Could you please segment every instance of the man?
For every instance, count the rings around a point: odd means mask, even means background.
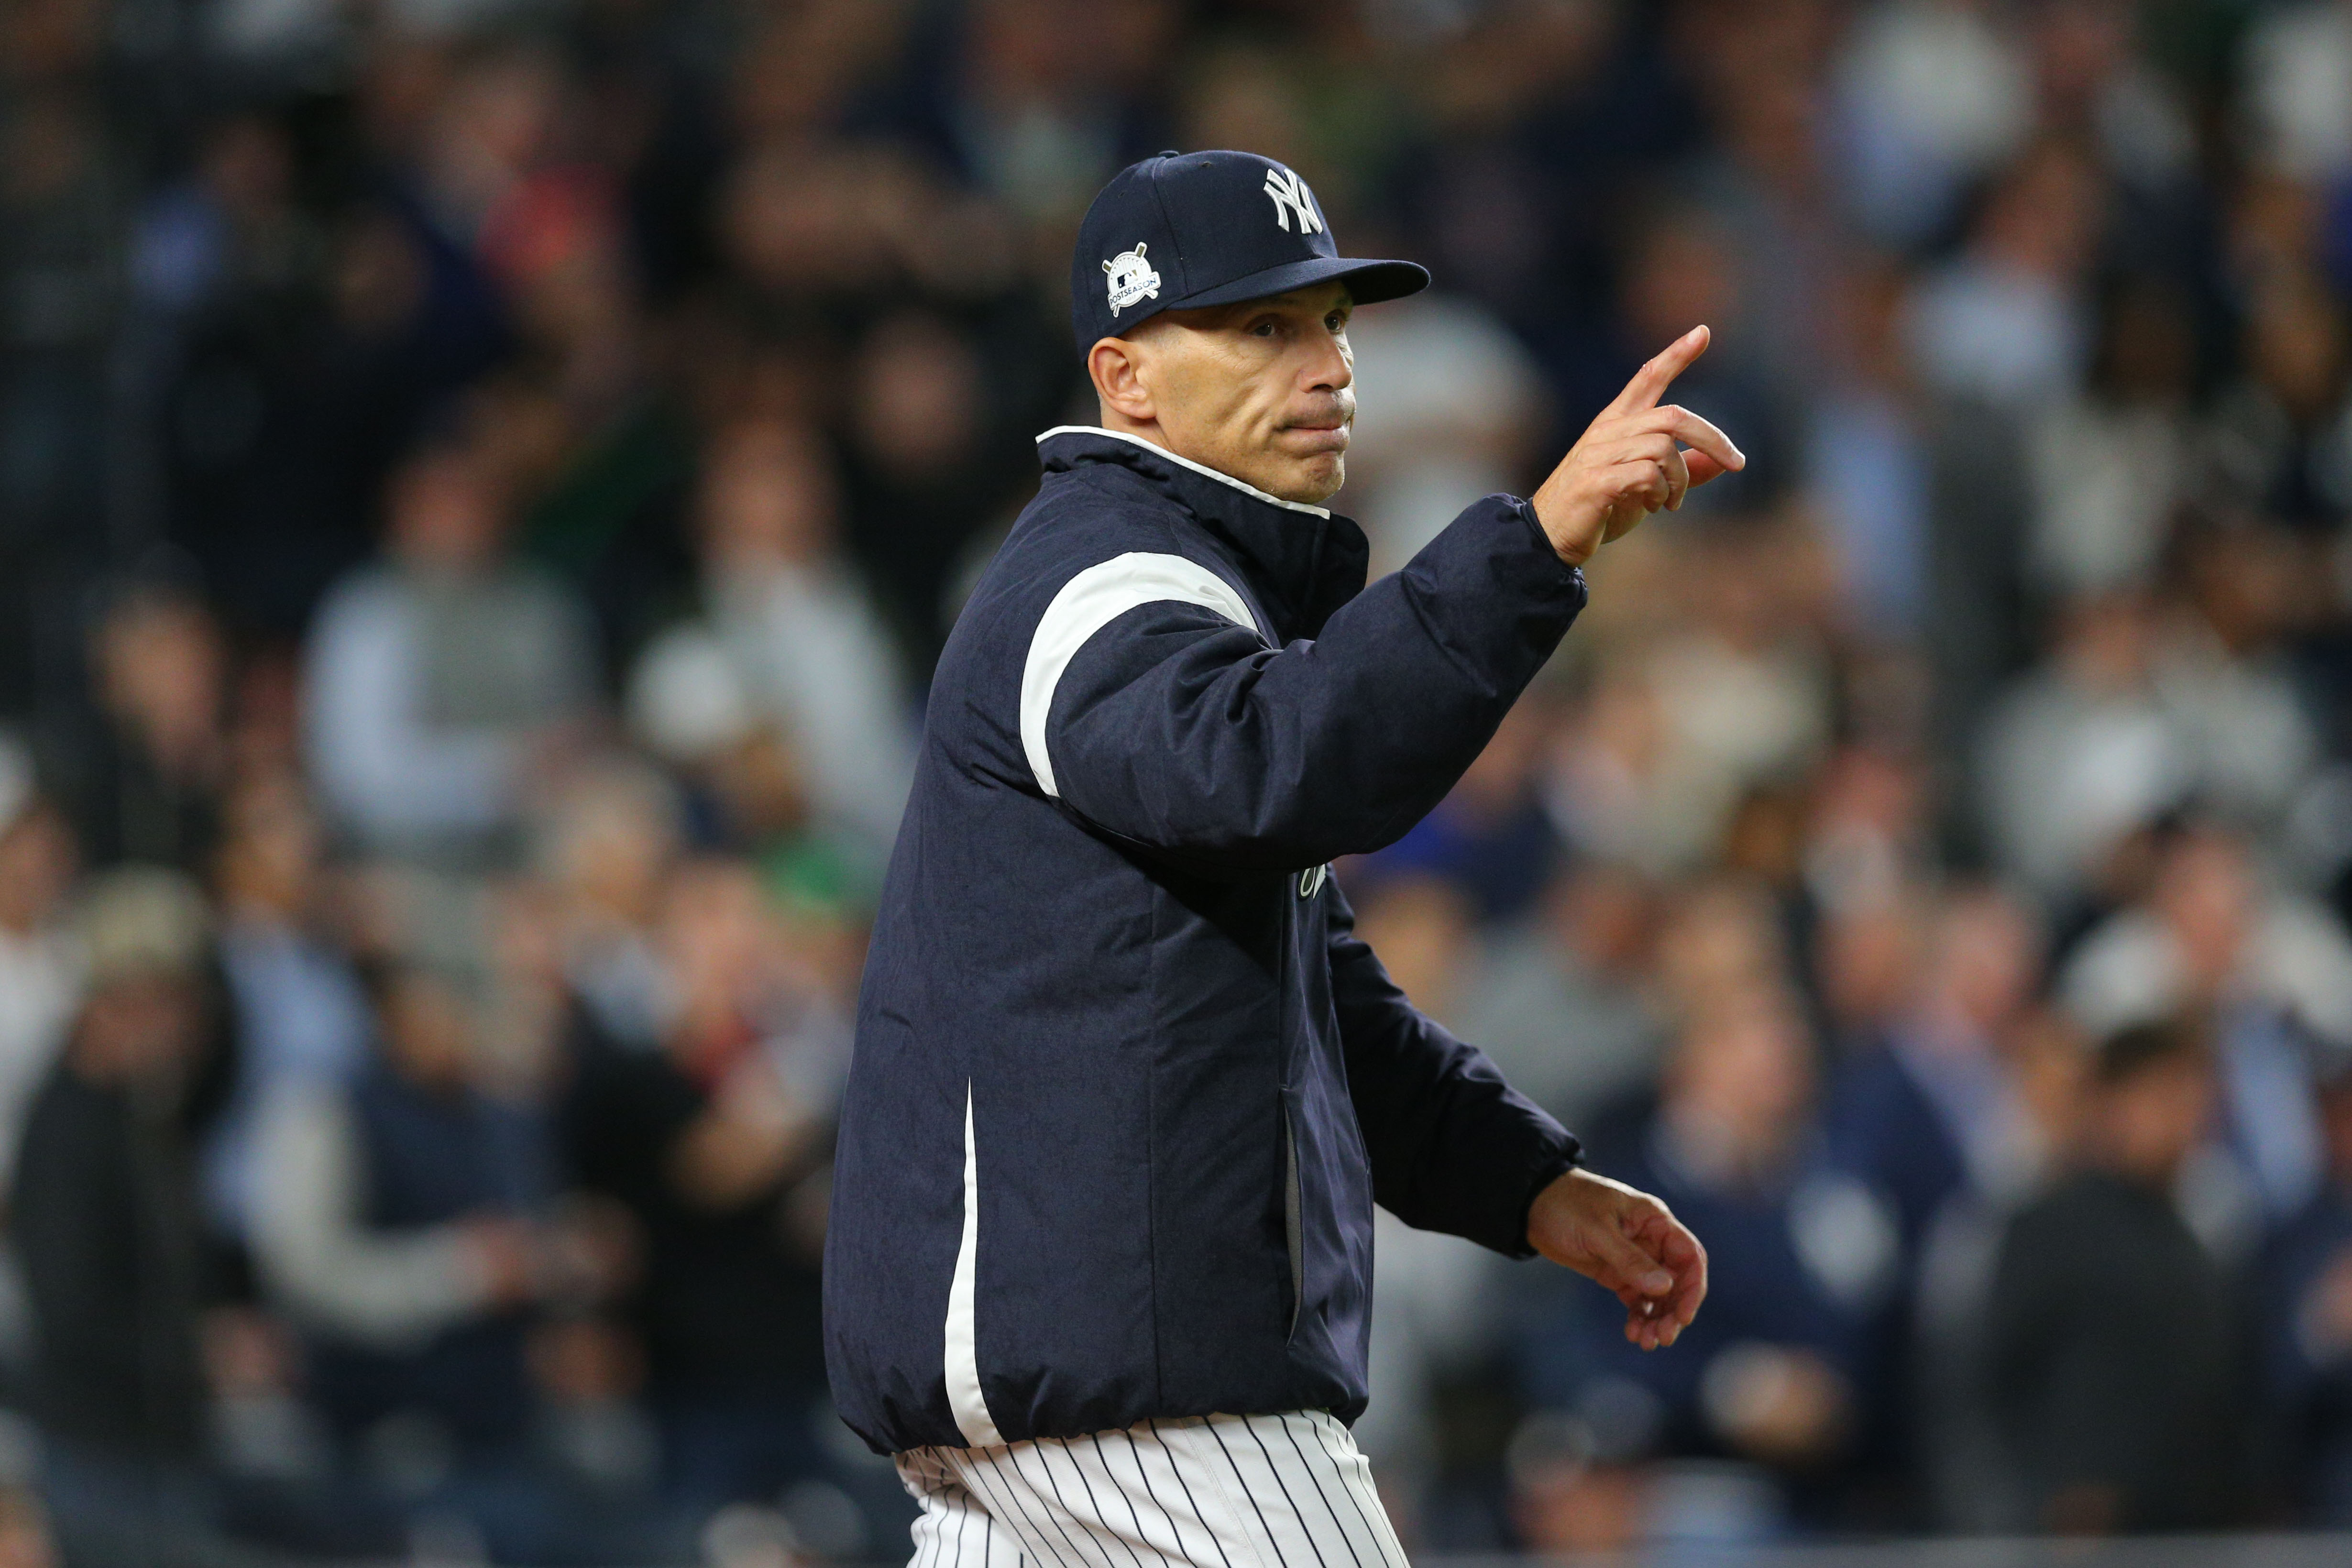
[[[2184,1221],[2172,1197],[2184,1166],[2205,1136],[2214,1106],[2213,1061],[2193,1026],[2169,1021],[2126,1026],[2103,1043],[2091,1063],[2081,1110],[2076,1169],[2014,1216],[2001,1245],[1985,1313],[1985,1390],[2030,1528],[2067,1534],[2220,1530],[2240,1521],[2247,1486],[2245,1396],[2255,1369],[2246,1362],[2231,1280]]]
[[[1327,862],[1391,842],[1450,790],[1566,631],[1586,597],[1579,562],[1742,457],[1716,429],[1656,398],[1707,341],[1701,328],[1643,369],[1530,500],[1477,501],[1401,572],[1366,589],[1363,534],[1319,505],[1340,487],[1354,402],[1346,328],[1352,306],[1415,292],[1428,275],[1412,263],[1342,259],[1304,182],[1263,157],[1225,152],[1149,158],[1113,179],[1080,227],[1073,317],[1105,423],[1040,437],[1046,479],[967,604],[937,670],[915,784],[874,934],[840,1134],[825,1269],[829,1376],[841,1413],[921,1499],[917,1548],[1060,1565],[1402,1563],[1346,1425],[1363,1410],[1373,1206],[1520,1257],[1538,1252],[1595,1279],[1624,1301],[1630,1340],[1670,1345],[1705,1294],[1705,1254],[1660,1203],[1577,1168],[1578,1143],[1404,998],[1362,941]]]

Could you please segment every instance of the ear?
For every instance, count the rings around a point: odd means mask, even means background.
[[[1146,355],[1138,343],[1116,336],[1100,339],[1087,353],[1087,370],[1102,405],[1140,423],[1156,420],[1156,403],[1146,380]]]

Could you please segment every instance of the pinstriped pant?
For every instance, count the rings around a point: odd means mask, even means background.
[[[1069,1439],[1038,1439],[982,1448],[929,1448],[897,1456],[901,1480],[923,1508],[912,1528],[914,1568],[1407,1568],[1406,1559],[1375,1492],[1369,1466],[1345,1427],[1326,1412],[1148,1421],[1130,1428]]]

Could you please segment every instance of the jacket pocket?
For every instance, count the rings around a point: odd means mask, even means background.
[[[1286,1338],[1294,1337],[1303,1304],[1304,1284],[1304,1254],[1302,1227],[1302,1197],[1297,1132],[1290,1105],[1286,1099],[1283,1104],[1284,1163],[1283,1197],[1285,1231],[1291,1287],[1291,1313]]]

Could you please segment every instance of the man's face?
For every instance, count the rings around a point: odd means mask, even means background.
[[[1126,339],[1137,364],[1137,376],[1170,450],[1289,501],[1319,505],[1341,488],[1355,404],[1348,326],[1352,308],[1344,284],[1333,283],[1231,306],[1165,312],[1140,325]]]

